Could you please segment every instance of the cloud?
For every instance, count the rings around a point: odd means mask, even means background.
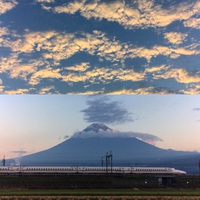
[[[4,88],[5,87],[0,85],[0,93],[3,93],[4,89]]]
[[[90,68],[89,63],[87,62],[82,62],[82,63],[72,66],[66,67],[67,70],[78,71],[80,72],[85,71],[89,68]]]
[[[200,71],[198,71],[194,73],[190,73],[186,70],[181,68],[179,69],[172,69],[168,71],[164,74],[154,75],[154,78],[157,79],[163,78],[164,79],[174,78],[177,82],[182,83],[188,84],[191,83],[199,83],[200,81]]]
[[[165,65],[161,65],[159,66],[154,66],[147,68],[145,68],[145,73],[149,73],[154,74],[159,73],[159,74],[167,71],[170,67],[170,66]]]
[[[3,82],[1,78],[0,80],[0,93],[3,93],[4,89]]]
[[[180,93],[185,94],[200,94],[200,85],[198,84],[190,84],[188,85],[187,85],[186,89],[183,90],[183,89],[179,91]]]
[[[117,95],[126,94],[126,95],[130,94],[132,95],[141,94],[143,95],[150,94],[154,93],[152,94],[172,94],[173,92],[163,88],[164,89],[157,88],[152,86],[150,87],[143,87],[135,89],[130,89],[116,90],[108,93],[108,94]]]
[[[149,49],[144,47],[134,47],[134,48],[130,46],[126,53],[127,54],[126,57],[133,58],[139,57],[140,58],[144,58],[149,62],[150,62],[152,57],[156,57],[160,55],[166,56],[171,58],[173,59],[178,57],[181,55],[199,55],[200,53],[200,51],[199,50],[187,49],[183,47],[181,48],[173,48],[165,46],[160,46],[156,45]]]
[[[18,88],[20,89],[12,90],[8,90],[4,91],[4,94],[28,94],[32,92],[29,92],[29,89],[23,88]]]
[[[174,94],[178,91],[171,91],[164,88],[159,88],[151,86],[147,87],[142,87],[134,89],[116,89],[112,91],[106,91],[105,87],[100,90],[93,90],[95,91],[89,90],[78,92],[79,91],[70,92],[67,94],[72,94],[89,95],[99,95],[103,94],[118,95],[133,95],[140,94],[144,95],[149,94]],[[186,92],[188,93],[186,94],[193,94],[193,92],[196,92],[197,95],[199,92],[199,91],[192,89],[188,89],[187,91],[185,90],[180,90],[181,95],[182,94]]]
[[[73,14],[75,13],[84,5],[85,1],[85,0],[81,1],[76,1],[70,2],[67,4],[63,6],[56,6],[54,10],[55,13],[66,13]]]
[[[116,130],[108,129],[110,130],[103,131],[105,130],[101,130],[97,132],[93,131],[87,131],[75,132],[72,138],[90,138],[94,137],[105,138],[130,138],[134,137],[150,144],[155,145],[156,145],[157,141],[158,142],[164,141],[162,139],[154,135],[147,133],[131,132],[123,132]]]
[[[8,29],[5,27],[0,27],[0,42],[4,42],[3,41],[4,38],[1,36],[4,36],[8,34]]]
[[[63,139],[66,140],[70,138],[70,136],[66,135],[66,137],[65,135]]]
[[[42,79],[57,79],[61,78],[60,69],[53,69],[49,67],[45,68],[47,69],[43,69],[39,70],[32,75],[30,79],[29,84],[33,85],[37,85],[40,81]]]
[[[42,3],[54,3],[56,1],[52,0],[36,0],[37,2]]]
[[[16,151],[12,151],[12,153],[20,154],[21,155],[27,153],[27,151],[22,150],[18,150]]]
[[[12,9],[17,5],[17,1],[15,0],[5,0],[7,1],[3,0],[0,0],[0,15],[3,14]]]
[[[88,108],[80,111],[84,113],[84,120],[89,123],[94,122],[112,124],[120,124],[128,122],[133,121],[133,118],[131,117],[131,113],[128,112],[126,108],[124,108],[120,102],[116,101],[109,101],[111,100],[107,97],[105,96],[102,96],[98,97],[89,97],[92,98],[87,101]]]
[[[59,94],[58,93],[55,88],[54,86],[48,86],[50,87],[41,88],[38,93],[41,94],[53,94],[51,93],[57,94],[55,93]]]
[[[32,32],[26,29],[24,34],[18,35],[13,31],[9,31],[6,27],[0,27],[0,41],[3,47],[5,47],[9,55],[3,55],[0,59],[0,72],[5,74],[13,81],[19,79],[24,81],[24,88],[30,88],[26,91],[30,91],[31,87],[44,87],[40,85],[46,81],[51,84],[46,86],[48,89],[56,81],[57,85],[62,84],[66,84],[71,87],[75,83],[81,84],[82,90],[76,91],[82,93],[87,92],[92,94],[107,93],[126,94],[171,93],[166,89],[156,89],[156,80],[165,82],[165,80],[173,78],[178,83],[185,84],[185,90],[180,90],[180,93],[199,93],[199,87],[191,83],[199,83],[199,71],[190,71],[193,67],[185,66],[189,69],[181,69],[182,66],[177,66],[173,70],[169,63],[169,65],[152,66],[153,61],[160,56],[167,58],[176,59],[183,56],[187,56],[200,55],[199,44],[193,44],[186,46],[177,46],[183,42],[187,35],[175,32],[169,32],[164,35],[167,40],[174,45],[168,46],[159,45],[155,44],[150,47],[140,46],[135,45],[128,42],[123,42],[100,31],[95,30],[91,33],[83,32],[71,33],[55,31]],[[66,66],[65,61],[82,53],[86,54],[86,58],[84,62],[76,61],[68,66]],[[132,66],[126,66],[126,62],[134,58],[146,59],[146,64],[139,66],[141,70],[135,70],[137,66],[133,60]],[[52,92],[57,90],[36,88],[43,94]],[[117,83],[125,86],[114,90],[109,86]],[[54,5],[53,1],[38,0],[39,3],[50,5]],[[126,88],[127,84],[132,84],[138,83],[138,88]],[[97,59],[97,64],[90,63],[87,56]],[[86,5],[89,5],[88,0],[81,3],[79,10]],[[92,87],[97,84],[102,85],[101,89],[96,88],[92,91]],[[136,4],[142,8],[145,6],[139,2]],[[148,1],[150,10],[153,4]],[[102,3],[96,1],[97,6]],[[15,91],[20,93],[21,89]],[[115,1],[116,5],[120,2]],[[15,92],[11,90],[7,92]]]
[[[12,164],[19,166],[21,165],[21,157],[25,155],[23,154],[29,153],[27,151],[21,150],[18,150],[10,152],[18,155],[16,156],[18,157],[14,158],[13,162],[15,162]]]
[[[123,68],[123,64],[126,59],[140,58],[145,58],[149,63],[152,57],[156,57],[160,55],[176,58],[181,55],[199,55],[200,51],[194,49],[174,48],[163,46],[158,46],[156,45],[151,48],[137,47],[130,44],[118,41],[113,38],[109,38],[103,33],[99,31],[93,31],[93,34],[81,33],[78,35],[74,34],[62,33],[54,31],[50,31],[46,32],[37,32],[27,33],[21,36],[17,36],[13,41],[2,38],[4,47],[9,47],[12,52],[10,58],[2,57],[0,60],[0,72],[9,72],[11,78],[21,77],[24,81],[29,79],[26,77],[31,77],[29,84],[34,85],[38,84],[42,78],[61,78],[61,72],[52,68],[55,66],[60,66],[60,61],[65,60],[80,52],[85,52],[93,56],[97,56],[100,61],[104,60],[113,63],[120,62],[122,67],[108,68],[103,68],[93,67],[92,71],[89,62],[84,62],[66,67],[61,80],[65,81],[78,82],[88,80],[94,81],[94,77],[104,77],[100,80],[115,80],[128,81],[126,80],[135,81],[140,81],[145,79],[145,75],[146,74]],[[30,53],[37,53],[38,57],[37,59],[30,59]],[[2,34],[4,34],[6,30],[2,29]],[[154,71],[149,69],[148,73],[152,72]]]
[[[74,0],[59,6],[52,4],[46,8],[42,3],[44,9],[51,10],[55,13],[61,13],[74,14],[78,12],[83,16],[88,19],[94,18],[95,19],[101,20],[105,19],[110,22],[116,22],[126,28],[131,29],[135,27],[145,28],[152,27],[165,27],[174,22],[175,21],[189,20],[193,15],[198,14],[200,6],[199,1],[181,2],[175,6],[174,5],[170,5],[165,8],[160,4],[152,0],[146,0],[126,1],[122,0],[109,2],[110,1],[104,1],[94,0],[90,1],[82,0]]]
[[[154,135],[147,133],[130,132],[128,132],[126,133],[125,134],[121,133],[121,134],[131,137],[135,137],[142,140],[143,141],[153,145],[156,145],[156,142],[164,141],[162,139]]]
[[[191,18],[183,22],[184,26],[187,27],[198,29],[200,29],[200,18]]]
[[[165,39],[167,39],[170,43],[179,45],[179,44],[183,43],[184,39],[186,38],[188,34],[186,34],[175,32],[168,32],[164,34]]]
[[[78,92],[75,91],[67,93],[71,95],[77,94],[82,95],[98,95],[105,94],[105,93],[104,89],[96,91],[91,90],[87,90],[82,92],[82,91],[80,92],[76,91]]]
[[[193,111],[200,111],[200,108],[193,108]]]

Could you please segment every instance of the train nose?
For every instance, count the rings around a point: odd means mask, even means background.
[[[181,174],[187,174],[185,171],[179,170],[177,171]]]

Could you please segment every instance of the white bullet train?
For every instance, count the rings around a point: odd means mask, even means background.
[[[96,167],[84,166],[74,167],[68,166],[64,167],[54,166],[0,166],[0,174],[15,174],[19,173],[26,174],[104,174],[108,173],[119,174],[165,174],[182,175],[187,173],[184,171],[173,168],[165,167],[112,167],[112,170],[111,167],[105,168],[107,167]]]

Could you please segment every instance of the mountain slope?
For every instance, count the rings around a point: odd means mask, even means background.
[[[148,163],[160,161],[168,161],[177,158],[181,158],[185,156],[193,155],[194,153],[189,152],[185,152],[161,149],[154,146],[141,141],[135,138],[80,138],[72,138],[52,148],[29,156],[25,156],[21,159],[22,163],[27,164],[31,164],[33,165],[37,163],[44,164],[70,164],[68,165],[79,164],[87,165],[90,164],[99,165],[101,162],[101,158],[106,155],[107,152],[112,151],[114,164],[121,164]]]
[[[75,134],[75,136],[49,149],[31,155],[25,156],[20,159],[22,165],[85,165],[96,165],[100,166],[102,157],[106,156],[106,153],[112,151],[114,165],[122,165],[127,166],[140,164],[141,165],[148,165],[152,163],[169,163],[174,160],[187,158],[200,154],[193,152],[187,152],[181,151],[167,150],[159,148],[133,137],[120,137],[116,135],[114,138],[109,136],[113,134],[111,129],[101,124],[93,124],[82,131]]]

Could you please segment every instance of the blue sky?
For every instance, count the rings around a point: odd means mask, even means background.
[[[121,119],[114,117],[113,121],[109,121],[105,124],[111,128],[127,134],[140,133],[144,133],[148,135],[151,140],[150,143],[162,148],[168,149],[170,148],[178,150],[200,151],[199,143],[200,139],[200,95],[112,95],[106,96],[72,95],[2,95],[0,98],[0,130],[1,138],[0,157],[13,157],[18,156],[17,152],[23,151],[28,154],[40,151],[54,146],[59,143],[63,142],[67,136],[71,137],[76,132],[84,129],[92,123],[97,121],[88,121],[91,112],[85,112],[84,110],[93,110],[92,115],[94,118],[98,116],[98,122],[104,123],[103,120],[108,118],[107,113],[115,115],[120,114]],[[97,107],[93,107],[100,99],[102,110]],[[111,107],[108,110],[107,106]]]
[[[59,1],[53,0],[0,0],[0,93],[9,94],[124,94],[200,94],[200,73],[199,68],[200,58],[200,21],[199,17],[200,11],[200,2],[196,0],[124,0],[63,0]]]
[[[5,95],[0,96],[0,127],[1,141],[0,156],[6,155],[8,157],[16,156],[17,152],[23,151],[28,154],[49,148],[63,141],[66,136],[72,136],[74,132],[82,130],[92,123],[94,119],[122,132],[146,133],[153,140],[149,141],[162,148],[171,148],[181,150],[200,150],[199,144],[200,116],[200,67],[200,1],[194,0],[104,0],[0,0],[0,93]],[[97,94],[109,94],[108,99],[104,97],[88,97]],[[107,108],[112,115],[112,119],[108,118]],[[104,118],[98,113],[107,113]],[[116,116],[122,116],[121,120]]]

